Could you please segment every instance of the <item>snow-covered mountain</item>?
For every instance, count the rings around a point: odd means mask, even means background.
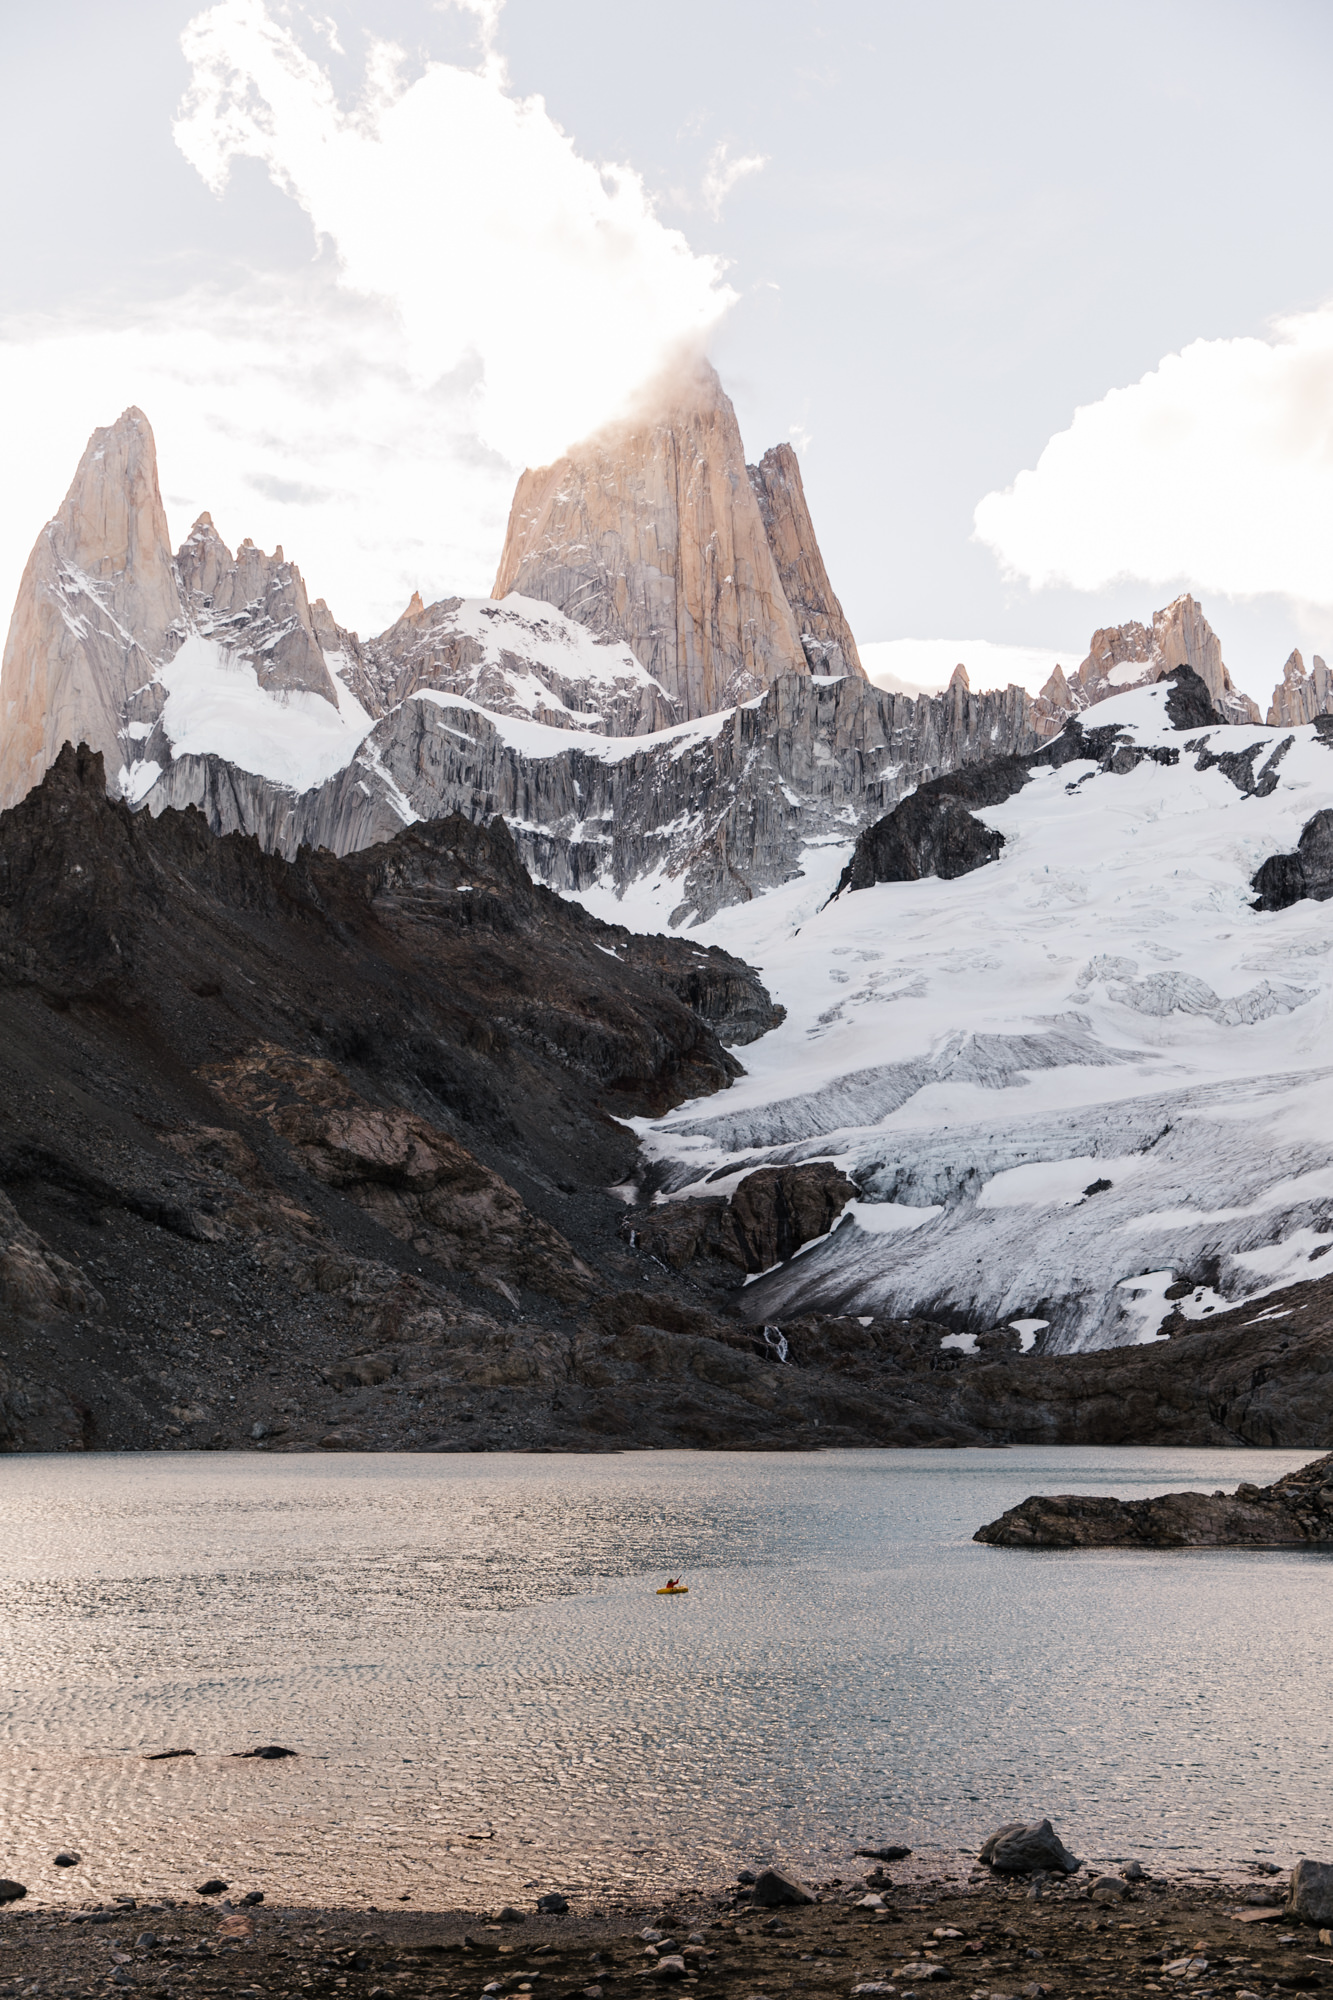
[[[823,565],[789,448],[746,468],[731,407],[713,380],[701,402],[589,446],[520,484],[496,598],[413,602],[388,630],[365,641],[340,624],[283,552],[228,546],[206,514],[172,553],[147,419],[135,410],[93,437],[62,509],[39,535],[14,612],[0,680],[0,801],[12,805],[37,783],[68,739],[102,752],[112,791],[138,809],[200,806],[214,832],[244,831],[289,858],[304,844],[347,855],[454,811],[477,823],[502,815],[532,876],[634,930],[689,928],[758,964],[788,1018],[746,1053],[748,1073],[727,1096],[643,1127],[645,1172],[627,1228],[673,1204],[724,1199],[756,1167],[828,1162],[858,1190],[834,1228],[774,1271],[752,1274],[745,1307],[776,1322],[807,1311],[944,1315],[965,1339],[1003,1321],[1057,1349],[1154,1338],[1171,1301],[1178,1324],[1322,1266],[1333,1239],[1333,1147],[1327,1031],[1333,936],[1319,899],[1333,883],[1333,746],[1322,732],[1333,690],[1323,662],[1288,661],[1265,728],[1231,680],[1201,607],[1183,596],[1145,623],[1097,633],[1082,668],[1031,698],[1019,687],[977,694],[961,670],[943,695],[913,699],[869,684]]]
[[[1232,1299],[1324,1273],[1333,1244],[1333,919],[1320,899],[1257,910],[1252,878],[1269,857],[1296,850],[1303,828],[1333,805],[1333,737],[1316,726],[1174,728],[1161,684],[1108,700],[1096,709],[1097,753],[1034,769],[1014,795],[973,815],[1004,838],[999,858],[957,878],[885,882],[829,900],[851,849],[832,845],[807,855],[805,876],[698,930],[757,964],[787,1020],[746,1053],[747,1073],[723,1099],[683,1107],[641,1133],[657,1203],[726,1194],[759,1165],[831,1160],[861,1189],[831,1233],[753,1284],[748,1309],[774,1321],[815,1309],[855,1314],[933,1312],[976,1331],[1010,1322],[1056,1350],[1154,1339],[1172,1305],[1187,1323]],[[662,904],[649,884],[632,907],[644,929],[661,923]],[[1316,867],[1297,885],[1326,896],[1333,886]]]
[[[733,410],[710,370],[699,398],[618,439],[636,474],[617,481],[607,438],[567,462],[568,481],[524,476],[496,599],[414,600],[391,628],[366,641],[340,624],[280,548],[270,555],[244,540],[234,554],[205,514],[173,555],[161,500],[151,427],[136,409],[92,437],[61,511],[40,533],[15,607],[0,685],[0,799],[12,804],[36,783],[68,739],[102,752],[113,792],[150,811],[197,805],[216,832],[245,831],[288,857],[303,843],[345,854],[450,811],[508,818],[531,871],[552,886],[624,889],[649,875],[671,884],[673,921],[686,923],[792,877],[809,842],[854,834],[923,777],[994,753],[1032,747],[1049,727],[1021,688],[977,696],[963,684],[932,700],[894,698],[867,683],[816,543],[793,452],[782,447],[746,468]],[[635,589],[613,618],[606,607],[615,550],[636,546]],[[509,587],[528,578],[535,549],[570,602],[566,611]],[[670,686],[642,664],[624,631],[661,664]],[[569,544],[596,527],[595,560]],[[518,503],[528,490],[545,496],[535,517]],[[671,612],[671,645],[654,625]]]

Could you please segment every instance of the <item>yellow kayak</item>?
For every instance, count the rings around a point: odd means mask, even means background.
[[[659,1588],[655,1594],[662,1595],[668,1595],[689,1594],[687,1585],[673,1585]]]

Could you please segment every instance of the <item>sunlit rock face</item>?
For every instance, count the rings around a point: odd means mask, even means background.
[[[747,468],[785,596],[797,620],[803,649],[812,672],[830,674],[863,674],[856,642],[828,577],[808,508],[797,455],[790,444],[783,443],[765,452],[758,465]]]
[[[1154,614],[1150,627],[1135,620],[1114,628],[1100,628],[1092,634],[1088,655],[1070,679],[1057,667],[1037,698],[1046,721],[1043,733],[1053,733],[1066,716],[1140,686],[1152,684],[1183,664],[1191,667],[1203,679],[1218,715],[1227,723],[1261,722],[1260,711],[1251,698],[1236,688],[1221,657],[1221,645],[1197,602],[1187,593]]]
[[[734,410],[713,369],[704,362],[659,387],[641,420],[608,428],[553,465],[524,472],[516,490],[494,590],[497,599],[514,591],[552,603],[600,636],[623,642],[689,719],[753,698],[786,673],[814,671],[862,673],[854,642],[826,576],[790,447],[769,454],[759,468],[748,469]]]
[[[153,434],[144,413],[131,407],[113,425],[94,431],[61,508],[39,535],[23,574],[0,669],[0,805],[11,806],[42,778],[65,741],[84,741],[102,752],[111,771],[122,763],[120,733],[128,700],[180,642],[181,603],[158,482]]]
[[[1284,666],[1282,680],[1275,686],[1267,717],[1269,726],[1296,726],[1314,721],[1317,716],[1333,712],[1333,677],[1321,656],[1315,655],[1308,674],[1300,650],[1293,649]]]

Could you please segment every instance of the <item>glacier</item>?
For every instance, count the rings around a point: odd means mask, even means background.
[[[751,960],[787,1013],[784,1023],[746,1051],[747,1072],[720,1101],[692,1103],[639,1128],[645,1170],[639,1198],[671,1201],[724,1192],[757,1166],[831,1159],[862,1191],[830,1235],[749,1285],[746,1314],[773,1321],[810,1311],[933,1315],[965,1330],[1042,1319],[1041,1346],[1060,1352],[1157,1338],[1169,1287],[1187,1318],[1325,1271],[1333,1242],[1333,909],[1309,899],[1277,912],[1255,910],[1250,878],[1271,853],[1294,849],[1303,824],[1333,799],[1333,747],[1316,727],[1177,730],[1167,722],[1163,684],[1105,701],[1096,719],[1122,732],[1112,769],[1087,759],[1035,772],[1017,795],[976,815],[1005,836],[999,859],[959,879],[885,883],[830,899],[850,845],[832,840],[806,850],[802,876],[692,931]],[[645,883],[617,898],[592,890],[582,900],[644,930],[661,927],[664,884]]]

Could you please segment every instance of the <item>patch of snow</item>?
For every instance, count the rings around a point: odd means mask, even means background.
[[[319,694],[305,691],[275,692],[261,687],[253,667],[213,639],[193,633],[156,677],[168,692],[160,721],[176,755],[213,753],[243,769],[300,792],[318,785],[349,764],[374,722],[340,679],[334,679],[337,707]]]
[[[1099,1181],[1108,1181],[1114,1186],[1135,1170],[1140,1162],[1133,1158],[1100,1161],[1091,1155],[1065,1160],[1036,1162],[1012,1168],[993,1177],[983,1187],[977,1199],[981,1208],[1003,1208],[1035,1205],[1068,1207],[1092,1198],[1087,1191]]]
[[[576,743],[579,750],[606,763],[622,761],[654,747],[674,743],[683,752],[697,742],[715,739],[736,711],[731,708],[657,731],[626,737],[605,737],[592,729],[571,741],[570,730],[485,708],[471,698],[434,689],[419,689],[408,699],[429,703],[444,711],[457,710],[483,717],[509,745],[526,757],[536,759],[566,755]]]
[[[145,797],[162,774],[163,766],[156,761],[140,759],[128,766],[122,764],[117,779],[118,795],[132,806],[136,805]]]
[[[942,1206],[913,1206],[892,1202],[866,1202],[854,1200],[848,1202],[842,1213],[844,1218],[854,1221],[863,1232],[870,1235],[896,1235],[918,1229],[944,1212]]]
[[[1050,1322],[1044,1319],[1031,1317],[1012,1319],[1007,1323],[1011,1329],[1017,1331],[1020,1337],[1020,1352],[1028,1353],[1035,1343],[1038,1334],[1048,1328]]]

